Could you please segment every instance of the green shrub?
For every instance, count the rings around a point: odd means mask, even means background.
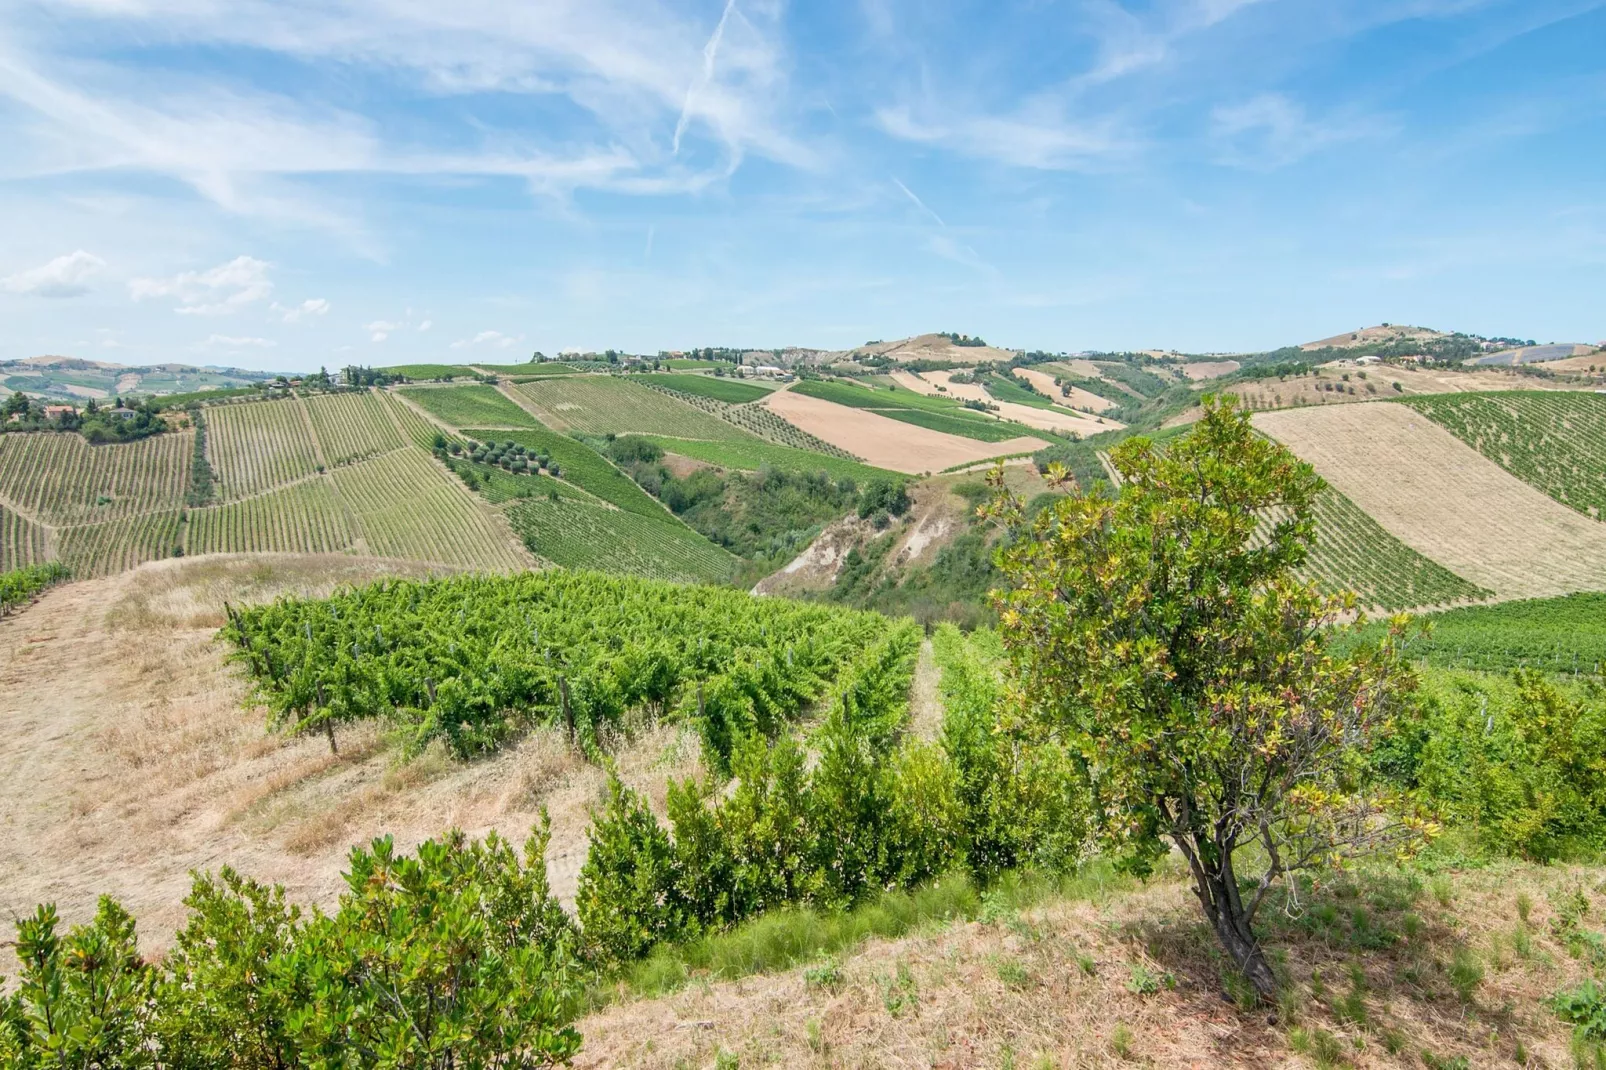
[[[575,908],[589,948],[603,961],[625,961],[641,957],[658,941],[677,938],[684,928],[674,897],[673,850],[668,836],[639,795],[611,777],[607,805],[594,816],[588,832],[588,852],[579,876]]]

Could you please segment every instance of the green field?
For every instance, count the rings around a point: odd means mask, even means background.
[[[792,387],[798,393],[850,407],[872,411],[882,416],[941,432],[984,442],[999,442],[1022,436],[1045,437],[1047,433],[977,413],[947,398],[933,397],[891,386],[881,387],[835,381],[806,380]]]
[[[708,370],[718,367],[729,369],[734,366],[729,362],[680,358],[666,360],[661,362],[666,366],[676,370]]]
[[[1538,599],[1453,609],[1421,618],[1431,626],[1428,636],[1410,639],[1410,654],[1436,666],[1504,672],[1523,666],[1555,672],[1600,675],[1606,671],[1606,593],[1585,593],[1546,599]],[[1370,631],[1374,638],[1380,626],[1372,625]]]
[[[494,387],[485,384],[433,388],[402,388],[400,393],[448,425],[456,428],[479,427],[533,427],[536,422],[530,415]]]
[[[647,382],[686,393],[698,395],[730,404],[743,404],[758,400],[773,392],[774,387],[764,386],[729,378],[683,374],[656,373],[642,377]]]
[[[224,406],[207,410],[207,455],[217,480],[219,496],[228,500],[237,500],[312,475],[318,467],[308,415],[300,400],[293,399]]]
[[[1444,394],[1413,397],[1401,401],[1432,419],[1509,472],[1569,507],[1600,519],[1606,519],[1606,395],[1585,392],[1515,391],[1473,394]]]
[[[548,424],[591,434],[624,433],[659,434],[716,441],[742,439],[746,434],[725,421],[666,394],[621,377],[588,375],[523,384],[516,388],[542,412]]]
[[[662,506],[609,461],[582,443],[544,428],[517,431],[469,430],[464,433],[477,441],[513,441],[534,452],[547,454],[557,465],[561,479],[623,510],[651,518],[663,518],[669,515]]]
[[[481,374],[470,367],[461,365],[433,364],[424,363],[402,365],[380,368],[374,370],[417,380],[429,380],[462,377],[479,378]]]
[[[733,573],[738,560],[660,509],[661,520],[598,505],[567,501],[554,503],[544,499],[530,499],[507,506],[508,521],[534,554],[556,565],[689,582],[725,582]]]
[[[1493,594],[1466,581],[1402,543],[1336,490],[1327,488],[1316,499],[1317,541],[1300,573],[1313,580],[1325,591],[1354,590],[1362,607],[1390,611],[1484,599]]]
[[[766,465],[773,468],[804,472],[827,471],[834,479],[850,478],[860,483],[879,478],[903,481],[909,477],[855,461],[754,439],[716,442],[683,439],[657,435],[639,435],[666,451],[723,467],[755,471]]]
[[[317,435],[325,461],[330,465],[341,465],[401,448],[405,443],[384,402],[376,394],[364,392],[313,396],[304,401]]]

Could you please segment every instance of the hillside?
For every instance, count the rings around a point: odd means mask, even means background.
[[[7,392],[19,391],[36,398],[54,401],[78,401],[130,395],[165,395],[253,386],[273,378],[272,374],[232,368],[198,367],[175,363],[141,366],[130,366],[63,356],[42,356],[0,362],[0,386]]]
[[[950,362],[958,364],[982,364],[1007,361],[1016,356],[1013,351],[983,344],[959,344],[948,334],[932,333],[886,342],[870,342],[848,352],[851,357],[881,357],[896,363],[906,363],[925,360]]]

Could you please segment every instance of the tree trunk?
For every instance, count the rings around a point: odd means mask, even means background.
[[[1278,985],[1274,974],[1246,919],[1234,916],[1231,910],[1217,910],[1211,920],[1219,941],[1244,977],[1253,985],[1262,1003],[1275,1002],[1278,992]]]
[[[1248,913],[1239,894],[1230,851],[1223,851],[1213,842],[1199,843],[1184,835],[1174,833],[1173,838],[1189,863],[1194,880],[1194,889],[1222,947],[1242,974],[1253,986],[1262,1003],[1274,1003],[1278,994],[1278,982],[1253,932]]]

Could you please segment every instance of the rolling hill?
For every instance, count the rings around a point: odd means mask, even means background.
[[[67,356],[41,356],[0,362],[0,386],[7,392],[19,391],[42,400],[82,403],[87,400],[132,395],[166,395],[254,386],[273,378],[272,374],[232,368],[201,367],[172,363],[143,366],[128,366]]]

